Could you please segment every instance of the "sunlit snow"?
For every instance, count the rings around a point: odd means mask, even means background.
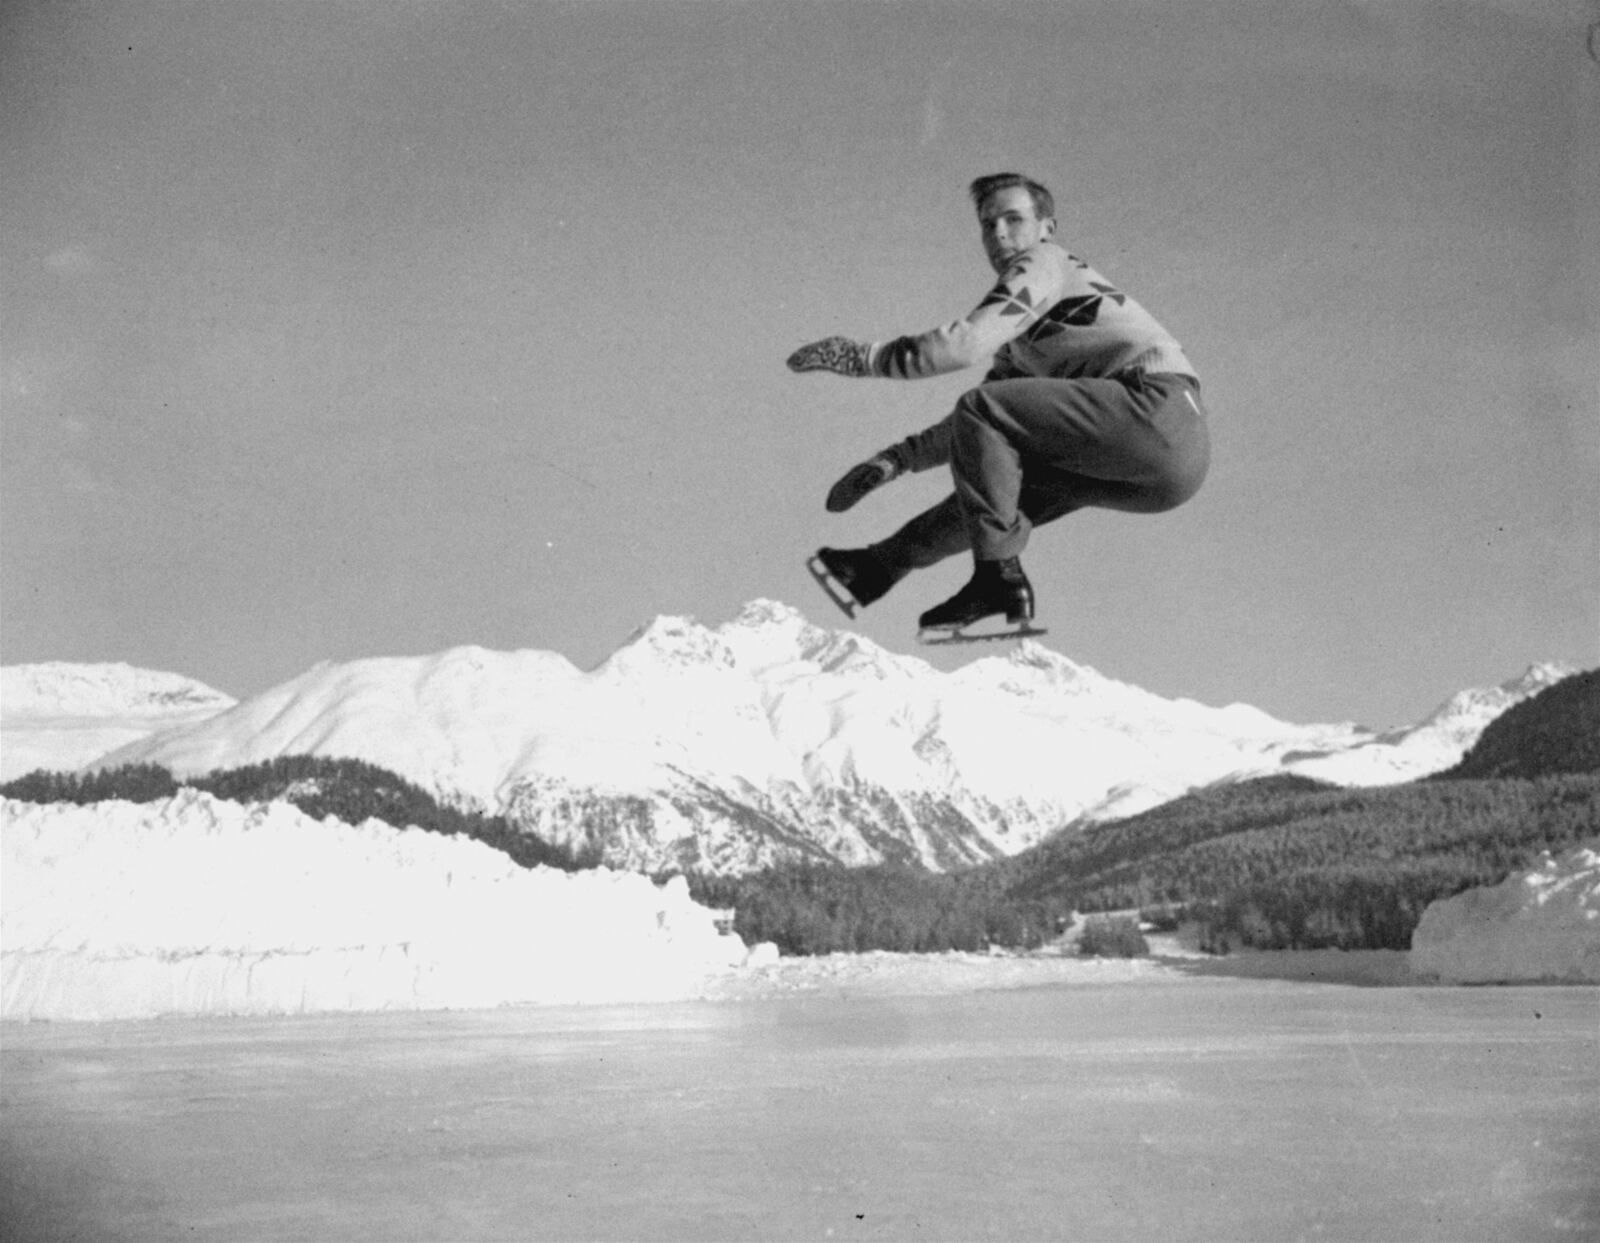
[[[1219,708],[1156,696],[1031,642],[945,673],[846,631],[826,630],[780,602],[754,601],[733,620],[713,628],[684,617],[657,617],[597,668],[584,672],[554,653],[457,648],[432,655],[329,662],[207,718],[166,723],[93,760],[97,766],[154,762],[185,776],[296,754],[362,759],[391,770],[444,799],[508,815],[523,828],[557,842],[586,845],[591,825],[607,823],[606,861],[637,870],[744,870],[791,855],[798,839],[848,864],[879,861],[888,847],[940,869],[1014,853],[1069,824],[1129,815],[1212,783],[1287,772],[1308,773],[1354,785],[1411,779],[1455,762],[1493,716],[1548,681],[1546,667],[1502,687],[1464,693],[1421,726],[1380,735],[1352,724],[1290,724],[1240,703]]]
[[[240,806],[189,790],[164,803],[35,806],[6,799],[3,812],[0,1018],[126,1019],[170,1013],[264,1014],[340,1010],[455,1008],[504,1004],[667,999],[691,994],[707,974],[746,961],[746,947],[735,936],[719,934],[712,912],[692,902],[681,878],[660,887],[644,876],[601,870],[572,874],[546,869],[524,870],[498,851],[476,842],[369,821],[359,826],[313,820],[287,803]]]
[[[787,606],[758,600],[721,628],[661,617],[589,673],[550,652],[457,648],[432,656],[326,663],[242,703],[188,678],[116,665],[13,665],[0,681],[5,773],[149,760],[188,775],[299,753],[368,759],[442,795],[505,811],[548,838],[579,837],[597,808],[592,789],[636,795],[646,810],[618,839],[641,860],[695,852],[713,867],[760,857],[738,840],[748,808],[800,827],[836,859],[872,861],[863,826],[894,829],[925,860],[952,849],[949,825],[974,836],[953,848],[1012,853],[1074,818],[1129,814],[1209,782],[1293,770],[1361,784],[1413,778],[1456,761],[1492,718],[1566,671],[1545,665],[1499,687],[1462,692],[1417,727],[1380,734],[1351,725],[1289,725],[1248,706],[1164,700],[1030,642],[947,674],[850,633],[817,628]],[[749,950],[690,899],[682,880],[661,887],[633,872],[523,870],[489,846],[417,830],[312,820],[288,804],[236,806],[190,790],[162,804],[4,805],[1,1012],[5,1018],[117,1018],[173,1013],[273,1013],[688,997],[746,961]],[[1418,932],[1414,961],[1440,979],[1600,979],[1600,864],[1592,846],[1516,880],[1431,907]]]
[[[121,663],[78,664],[66,662],[44,662],[0,668],[0,781],[7,781],[37,768],[74,770],[112,751],[163,730],[212,718],[236,703],[230,696],[184,676],[140,669]]]

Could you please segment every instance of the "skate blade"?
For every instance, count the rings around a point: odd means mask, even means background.
[[[817,554],[813,554],[807,560],[806,565],[809,572],[832,602],[852,620],[856,618],[859,605],[843,585],[835,579]]]
[[[1047,629],[1033,626],[1030,622],[1014,623],[1004,630],[976,633],[970,633],[963,628],[943,629],[921,629],[918,633],[918,642],[926,646],[936,646],[1018,640],[1046,635]]]

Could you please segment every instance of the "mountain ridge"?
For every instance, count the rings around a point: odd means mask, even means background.
[[[356,758],[392,771],[449,801],[507,817],[561,846],[599,849],[608,863],[637,870],[741,871],[805,857],[859,864],[896,860],[947,870],[1013,854],[1065,827],[1133,813],[1206,785],[1292,771],[1376,746],[1385,763],[1356,765],[1355,779],[1404,780],[1460,758],[1447,752],[1470,728],[1420,748],[1350,724],[1293,725],[1242,703],[1219,708],[1154,695],[1030,641],[945,674],[913,656],[892,653],[849,631],[824,629],[779,601],[757,600],[719,627],[680,617],[656,617],[596,667],[584,672],[556,653],[457,647],[429,656],[323,662],[287,682],[201,719],[172,724],[93,759],[94,767],[153,762],[184,776],[300,754]],[[1517,690],[1485,698],[1484,721]]]
[[[37,767],[77,768],[117,748],[141,740],[166,727],[206,720],[237,703],[233,697],[185,675],[143,669],[120,662],[78,663],[56,661],[0,667],[0,780],[9,780]]]

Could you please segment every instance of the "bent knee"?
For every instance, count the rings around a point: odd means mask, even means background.
[[[1210,460],[1210,444],[1204,423],[1196,421],[1169,457],[1159,485],[1154,491],[1157,499],[1161,502],[1159,512],[1177,508],[1191,499],[1199,492],[1209,472]]]
[[[1167,512],[1182,506],[1199,492],[1206,476],[1208,462],[1186,463],[1186,469],[1164,471],[1157,478],[1106,489],[1106,495],[1087,503],[1132,513],[1155,514]]]
[[[1209,463],[1202,461],[1196,467],[1169,477],[1159,486],[1150,490],[1151,513],[1166,512],[1177,508],[1188,502],[1202,489]]]

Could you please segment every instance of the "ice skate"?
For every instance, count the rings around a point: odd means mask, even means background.
[[[1047,634],[1044,629],[1033,626],[1034,600],[1031,586],[1016,557],[998,561],[978,561],[972,578],[953,598],[921,614],[918,641],[928,645],[980,642],[1023,638]],[[998,614],[1004,614],[1005,621],[1002,628],[969,633],[969,627],[985,622]]]
[[[850,550],[824,547],[807,559],[807,568],[831,600],[849,617],[854,619],[859,609],[866,607],[882,597],[902,575],[894,573],[879,557],[867,550]]]

